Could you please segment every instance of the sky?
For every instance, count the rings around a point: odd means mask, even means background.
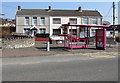
[[[118,13],[118,18],[119,16],[118,20],[118,24],[120,24],[120,0],[118,4],[119,4],[118,10],[119,8]]]
[[[81,6],[83,10],[97,10],[102,14],[103,18],[103,20],[108,21],[112,24],[112,2],[4,2],[0,3],[0,5],[3,7],[0,7],[0,13],[5,14],[5,15],[1,17],[6,18],[10,18],[15,19],[15,15],[18,8],[16,7],[19,5],[20,5],[22,9],[46,9],[49,7],[47,6],[52,6],[52,9],[68,9],[77,10],[79,6]],[[115,2],[116,10],[116,24],[118,23],[117,21],[118,17],[117,19],[118,15],[118,2]]]

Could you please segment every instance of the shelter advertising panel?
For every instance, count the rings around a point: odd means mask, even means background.
[[[97,29],[96,32],[96,48],[99,49],[106,49],[106,29]]]

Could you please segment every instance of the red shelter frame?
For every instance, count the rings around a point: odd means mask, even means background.
[[[68,34],[69,35],[65,35],[64,38],[64,49],[71,49],[72,50],[74,48],[88,48],[89,39],[90,35],[90,30],[91,26],[93,28],[98,28],[102,29],[107,28],[110,26],[102,25],[89,25],[77,24],[70,23],[66,24],[62,24],[62,28],[64,32],[64,34]],[[84,38],[81,38],[80,35],[80,30],[83,29],[84,33]],[[73,26],[75,28],[76,26],[76,33],[73,37]],[[70,34],[66,31],[69,30],[70,28]]]

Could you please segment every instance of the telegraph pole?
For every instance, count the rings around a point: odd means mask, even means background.
[[[113,25],[115,25],[115,2],[113,2]]]
[[[113,2],[113,25],[114,27],[115,23],[115,2]],[[113,35],[114,40],[115,42],[115,29],[113,26]]]

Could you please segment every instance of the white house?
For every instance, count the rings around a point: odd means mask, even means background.
[[[51,35],[49,36],[62,34],[62,32],[63,32],[61,28],[60,28],[62,24],[65,24],[69,22],[71,23],[82,24],[88,24],[101,25],[102,23],[102,15],[96,10],[82,10],[79,6],[77,10],[68,10],[52,9],[50,5],[48,9],[21,9],[21,6],[18,6],[18,10],[16,14],[16,32],[19,33],[30,34],[34,36],[35,33],[48,33]],[[95,31],[95,27],[93,30],[91,27],[90,31],[94,36]],[[91,35],[92,37],[92,34]]]

